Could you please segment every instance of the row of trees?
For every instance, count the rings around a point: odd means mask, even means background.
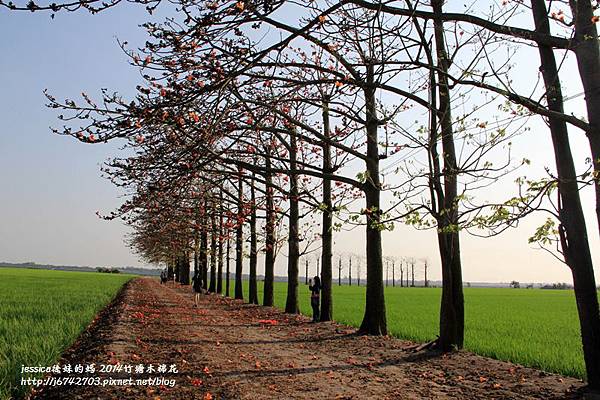
[[[131,195],[126,204],[106,218],[121,217],[135,228],[130,244],[150,262],[165,262],[177,269],[181,282],[187,282],[186,263],[193,254],[194,267],[206,275],[211,268],[210,290],[222,288],[223,255],[231,246],[235,252],[235,297],[240,298],[244,240],[250,241],[250,302],[258,302],[256,280],[258,253],[264,251],[265,305],[272,305],[275,258],[284,250],[287,258],[287,313],[298,313],[299,257],[317,249],[321,254],[320,266],[323,285],[322,320],[332,319],[333,238],[336,231],[362,226],[365,231],[367,288],[361,333],[387,334],[384,293],[385,265],[380,236],[399,222],[436,231],[442,275],[442,293],[438,347],[445,351],[464,346],[464,309],[460,233],[480,228],[493,236],[535,211],[544,210],[552,214],[530,239],[543,245],[558,245],[560,256],[572,271],[589,386],[600,389],[600,316],[592,261],[579,191],[583,184],[595,187],[596,213],[600,229],[600,58],[595,7],[590,0],[551,1],[505,1],[456,10],[441,0],[384,2],[361,0],[306,2],[284,1],[188,1],[177,2],[178,14],[161,24],[147,23],[148,42],[138,51],[123,47],[146,81],[132,100],[104,90],[101,106],[84,93],[82,102],[60,101],[48,94],[49,106],[65,111],[66,126],[55,131],[92,144],[125,137],[134,155],[107,163],[105,173]],[[541,116],[548,126],[535,134],[550,134],[555,164],[542,179],[518,178],[518,194],[502,201],[480,198],[482,191],[526,167],[528,160],[514,161],[511,143],[524,129],[524,124],[533,116]],[[565,112],[558,54],[575,59],[585,95],[587,119]],[[569,142],[569,131],[584,132],[590,144],[590,166],[582,175],[577,173]],[[8,8],[57,11],[69,5],[38,5],[32,2],[25,8],[9,3]],[[535,68],[519,69],[511,59],[522,55],[535,60]],[[72,4],[96,10],[116,4],[89,1]],[[539,81],[534,87],[513,84],[516,69],[530,82]],[[138,1],[152,10],[159,2]]]

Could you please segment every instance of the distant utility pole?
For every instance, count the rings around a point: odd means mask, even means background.
[[[395,260],[392,260],[392,277],[393,287],[395,287]]]
[[[424,286],[427,287],[429,286],[428,282],[427,273],[428,268],[428,264],[427,260],[425,260],[424,265]]]
[[[415,287],[414,280],[414,267],[415,263],[413,259],[411,262],[411,287]]]
[[[338,270],[338,285],[341,286],[342,284],[342,259],[340,255],[339,259]]]

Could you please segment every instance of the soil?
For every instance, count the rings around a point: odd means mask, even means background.
[[[129,282],[110,305],[101,312],[60,361],[61,365],[91,364],[130,365],[176,365],[177,372],[129,373],[125,371],[106,373],[53,375],[57,377],[94,377],[119,379],[161,377],[175,380],[174,388],[167,385],[87,385],[45,386],[30,395],[34,399],[235,399],[573,399],[581,397],[583,385],[582,381],[475,355],[465,351],[443,354],[427,350],[414,351],[417,344],[395,338],[356,335],[355,329],[338,323],[311,323],[308,317],[285,314],[275,308],[252,305],[215,294],[201,295],[199,307],[193,307],[193,296],[190,287],[171,283],[162,286],[155,278],[138,278]]]

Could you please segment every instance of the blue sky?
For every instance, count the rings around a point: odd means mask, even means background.
[[[124,3],[112,10],[93,16],[83,12],[72,14],[59,13],[53,21],[46,13],[13,13],[0,9],[0,160],[0,261],[90,265],[142,265],[123,243],[123,237],[127,230],[120,222],[107,222],[96,218],[95,210],[108,211],[119,205],[119,191],[99,175],[99,165],[110,156],[118,153],[118,143],[84,145],[70,138],[53,135],[48,128],[58,124],[55,111],[46,108],[42,91],[46,88],[58,98],[75,97],[83,90],[95,97],[100,88],[118,89],[127,96],[139,80],[138,72],[126,63],[127,58],[117,45],[117,38],[136,44],[145,41],[144,31],[138,25],[148,20],[149,16],[142,8]],[[518,229],[491,240],[476,239],[462,236],[465,281],[570,281],[569,270],[544,252],[532,249],[527,241],[541,217],[528,220]],[[412,228],[402,227],[384,235],[385,254],[428,259],[431,266],[429,277],[434,279],[440,278],[435,232],[415,232]],[[533,132],[522,139],[520,152],[532,160],[539,170],[552,163],[549,136],[543,125],[537,124]],[[338,251],[356,251],[364,247],[362,230],[337,235]],[[577,163],[581,167],[588,152],[583,135],[576,131],[573,135]],[[588,213],[588,231],[595,250],[599,241],[593,214]],[[523,58],[519,63],[521,67],[537,69],[535,58]],[[585,210],[593,210],[593,199],[589,190],[585,195]],[[285,271],[285,260],[282,254],[278,260],[277,273],[283,275]],[[569,104],[579,114],[584,113],[580,99]],[[569,95],[578,92],[578,84],[569,80]]]
[[[126,39],[133,43],[142,38],[144,31],[136,26],[149,18],[141,8],[125,5],[95,16],[84,13],[69,14],[59,13],[53,21],[46,13],[11,13],[0,9],[0,85],[0,182],[3,188],[0,200],[0,261],[33,261],[52,263],[95,265],[116,265],[139,264],[122,242],[125,227],[118,222],[112,223],[100,220],[95,215],[95,210],[109,210],[119,204],[117,189],[100,176],[99,164],[117,151],[118,144],[84,145],[70,138],[53,135],[48,128],[57,124],[55,111],[46,109],[42,91],[46,88],[59,98],[75,97],[83,90],[95,95],[101,87],[131,89],[138,78],[136,71],[127,65],[125,56],[117,45],[116,38]]]

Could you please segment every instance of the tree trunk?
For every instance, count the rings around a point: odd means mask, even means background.
[[[173,265],[171,261],[170,260],[167,266],[167,276],[168,280],[173,280],[175,275]]]
[[[309,283],[309,261],[307,257],[305,260],[305,284],[308,285]]]
[[[388,287],[389,281],[389,263],[390,262],[386,263],[385,283],[385,287]],[[360,287],[360,282],[359,285]],[[360,277],[360,274],[359,275]]]
[[[230,255],[231,241],[228,233],[227,241],[226,254],[226,268],[225,285],[226,289],[225,294],[226,297],[230,297],[230,262],[231,258]]]
[[[184,254],[180,253],[180,254],[177,258],[176,264],[177,276],[177,282],[181,284],[183,283],[184,275]]]
[[[575,45],[573,49],[575,53],[585,95],[585,99],[590,130],[587,134],[592,157],[595,175],[596,213],[598,227],[600,231],[600,49],[598,41],[598,33],[596,25],[592,20],[594,9],[590,0],[570,0],[571,11],[574,17],[575,33],[574,41]]]
[[[202,287],[206,290],[208,287],[208,237],[208,224],[207,217],[205,211],[203,211],[200,239],[200,265],[202,280]]]
[[[370,60],[367,65],[367,76],[365,88],[364,87],[366,115],[367,152],[366,168],[367,176],[364,186],[366,198],[366,237],[367,279],[365,313],[359,331],[374,335],[387,335],[387,328],[383,281],[383,268],[382,255],[380,194],[381,186],[379,172],[378,123],[376,111],[374,76],[374,67]]]
[[[274,306],[274,296],[273,292],[274,286],[275,245],[275,215],[273,199],[272,175],[268,171],[265,177],[266,183],[266,213],[265,236],[266,247],[265,256],[265,277],[263,293],[263,306]],[[264,161],[268,170],[271,166],[268,154]]]
[[[223,264],[223,225],[224,221],[223,208],[223,193],[221,190],[221,199],[219,211],[219,217],[218,240],[218,256],[217,279],[217,293],[222,295],[223,290],[222,286]]]
[[[403,273],[402,262],[400,262],[400,286],[403,287],[404,287],[404,283],[403,281],[404,275]]]
[[[567,123],[550,117],[549,124],[554,148],[560,200],[559,211],[561,242],[566,262],[572,271],[575,295],[579,317],[584,357],[589,387],[596,390],[600,389],[600,314],[592,260],[588,240],[584,216],[580,200],[576,172],[568,138]],[[562,92],[555,57],[551,47],[538,45],[541,62],[541,71],[544,78],[548,108],[553,111],[564,113]],[[549,34],[550,30],[546,6],[543,0],[532,0],[532,9],[537,32]],[[596,48],[598,43],[594,40]]]
[[[242,275],[243,269],[243,226],[244,222],[243,197],[243,188],[242,173],[240,169],[238,180],[238,193],[237,204],[238,208],[236,234],[236,246],[235,287],[234,289],[235,293],[235,299],[243,299]]]
[[[194,234],[194,249],[193,253],[194,277],[197,276],[200,266],[199,260],[200,234],[199,229],[197,229]],[[198,217],[198,219],[196,221],[199,225],[201,222]]]
[[[352,256],[350,256],[349,259],[349,286],[352,286]]]
[[[438,236],[442,266],[442,301],[440,313],[440,331],[439,348],[444,351],[449,351],[462,348],[464,341],[464,302],[461,282],[457,284],[453,274],[456,269],[455,262],[460,257],[458,239],[458,235],[443,233],[439,233]]]
[[[299,313],[298,296],[298,282],[299,242],[299,212],[298,189],[297,162],[296,164],[297,154],[297,141],[293,132],[290,136],[290,148],[289,152],[291,173],[289,174],[290,184],[289,232],[288,239],[288,283],[285,313]]]
[[[250,228],[250,260],[249,283],[249,303],[254,304],[259,304],[258,298],[257,279],[257,238],[256,225],[257,221],[256,208],[255,186],[254,174],[251,183],[251,205]]]
[[[179,283],[180,283],[180,275],[181,269],[180,258],[178,255],[175,260],[175,265],[174,269],[175,273],[175,281]]]
[[[438,238],[442,268],[442,298],[440,314],[440,335],[438,343],[440,350],[449,351],[455,348],[462,349],[464,340],[464,300],[463,296],[458,224],[457,183],[457,169],[456,156],[453,133],[449,86],[447,75],[450,61],[446,52],[443,23],[441,17],[443,0],[432,0],[431,4],[435,15],[434,20],[434,32],[437,55],[439,106],[439,115],[441,130],[444,168],[443,172],[444,186],[443,202],[437,219],[438,227]]]
[[[321,280],[322,288],[320,321],[329,321],[333,318],[332,311],[333,307],[332,294],[332,279],[333,223],[333,208],[331,194],[331,180],[327,178],[323,178],[323,205],[322,228]],[[331,157],[331,144],[327,141],[331,138],[329,108],[329,99],[325,97],[322,105],[323,129],[326,140],[323,144],[323,173],[327,174],[332,172]]]
[[[189,285],[190,283],[190,273],[189,254],[186,252],[182,254],[181,259],[180,281],[180,283],[184,284],[185,285]]]
[[[340,256],[338,266],[338,285],[341,286],[342,284],[342,261]]]
[[[216,292],[216,278],[217,256],[217,238],[218,232],[216,224],[216,208],[213,203],[211,210],[211,240],[210,263],[210,279],[209,292],[214,293]]]

